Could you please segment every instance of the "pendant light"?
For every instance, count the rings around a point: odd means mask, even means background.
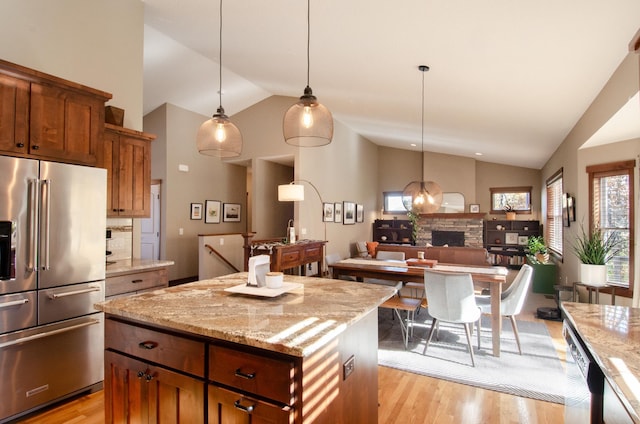
[[[198,150],[201,154],[223,158],[240,156],[242,149],[242,136],[239,130],[229,119],[222,106],[222,0],[220,0],[219,29],[219,106],[212,118],[204,122],[198,130],[196,138]]]
[[[333,134],[333,121],[331,113],[327,108],[318,102],[309,85],[310,51],[310,0],[307,0],[307,84],[304,90],[304,94],[300,97],[299,101],[288,109],[284,116],[283,125],[283,132],[286,143],[297,146],[308,147],[313,147],[325,145],[331,143]]]
[[[439,185],[432,181],[424,181],[424,90],[424,73],[429,71],[429,67],[421,64],[418,68],[422,73],[422,100],[421,123],[422,127],[421,140],[421,148],[422,172],[420,181],[413,181],[405,186],[402,197],[404,206],[407,211],[417,214],[434,213],[439,209],[442,203],[442,191]]]

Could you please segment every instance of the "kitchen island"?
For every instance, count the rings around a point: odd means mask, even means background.
[[[577,332],[600,369],[604,375],[605,381],[603,412],[605,422],[628,423],[640,423],[640,308],[632,308],[620,306],[563,302],[561,307],[565,313],[565,318],[573,330]]]
[[[118,422],[123,416],[144,422],[159,420],[158,414],[172,417],[171,421],[214,423],[233,422],[334,423],[377,422],[377,307],[395,293],[390,287],[335,280],[285,275],[285,283],[300,286],[276,297],[232,293],[224,289],[241,286],[247,282],[247,272],[230,275],[111,300],[97,305],[105,314],[105,404],[106,422]]]

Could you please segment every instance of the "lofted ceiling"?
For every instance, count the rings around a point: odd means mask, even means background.
[[[640,11],[639,0],[542,0],[531,2],[508,0],[404,0],[400,2],[373,0],[312,0],[311,4],[310,85],[320,102],[330,109],[335,119],[378,145],[419,151],[421,147],[421,74],[416,67],[424,63],[432,68],[425,76],[425,117],[424,150],[478,158],[482,160],[538,169],[542,167],[597,95],[628,52],[628,44],[638,30]],[[222,103],[228,115],[232,115],[271,95],[300,97],[306,84],[307,2],[303,0],[227,0],[223,5]],[[145,14],[144,71],[144,114],[167,102],[210,117],[218,106],[219,0],[144,0]],[[615,131],[640,137],[639,115]],[[598,143],[617,141],[601,133]],[[638,111],[638,101],[629,105]]]

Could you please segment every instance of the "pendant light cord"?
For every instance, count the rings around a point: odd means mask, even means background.
[[[310,77],[310,0],[307,0],[307,87],[309,87]]]
[[[420,178],[421,181],[424,181],[424,124],[424,117],[425,99],[424,76],[425,70],[421,69],[422,71],[422,97],[421,120],[421,154],[422,172]]]
[[[219,108],[222,109],[222,32],[223,34],[222,27],[223,20],[222,17],[222,12],[223,0],[220,0],[219,11]]]

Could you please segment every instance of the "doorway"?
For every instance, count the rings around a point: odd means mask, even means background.
[[[160,182],[153,182],[151,186],[150,201],[150,214],[149,218],[143,218],[140,220],[141,228],[141,249],[140,253],[141,259],[147,259],[160,260],[160,214],[161,210],[160,187]]]

